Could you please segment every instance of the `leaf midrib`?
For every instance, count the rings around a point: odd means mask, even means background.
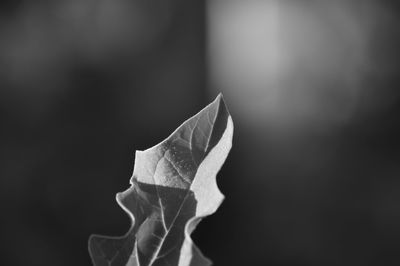
[[[155,251],[153,256],[148,266],[152,266],[153,263],[157,260],[158,256],[159,253],[164,243],[164,242],[172,228],[180,212],[188,197],[190,191],[191,185],[190,185],[186,194],[177,212],[172,221],[170,226],[166,231],[164,235],[161,240],[160,244],[157,246],[157,250]],[[165,220],[163,219],[162,218],[163,224],[165,224]],[[158,201],[161,202],[161,201],[162,200]]]
[[[190,184],[189,188],[188,188],[185,196],[181,203],[179,208],[170,225],[169,228],[166,228],[166,225],[163,212],[164,212],[160,195],[156,185],[156,191],[161,212],[162,212],[161,216],[163,225],[166,231],[159,244],[150,261],[148,266],[152,266],[155,261],[157,260],[159,252],[160,252],[163,245],[170,231],[179,215],[181,210],[187,199],[193,183],[194,179]],[[214,129],[214,125],[216,121],[216,117],[218,116],[218,109],[216,113],[213,120],[214,120],[212,124],[209,118],[209,112],[207,113],[208,121],[211,126],[210,134],[207,140],[205,151],[204,149],[205,156],[207,151],[212,134]],[[193,133],[200,119],[200,116],[196,121],[195,125],[191,133],[189,142],[190,146],[190,151],[192,159],[195,164],[197,168],[194,178],[195,177],[200,165],[204,159],[199,162],[199,164],[196,163],[193,157],[192,150],[192,139]],[[156,180],[154,179],[154,175],[152,175],[154,183],[156,184]],[[164,152],[163,157],[164,157],[168,149]],[[173,163],[171,160],[170,162],[172,165]],[[177,174],[180,175],[178,171],[177,170]]]

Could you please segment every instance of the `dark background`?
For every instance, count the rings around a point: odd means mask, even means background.
[[[352,48],[355,52],[366,46],[364,70],[358,75],[356,87],[343,81],[343,74],[336,71],[344,68],[350,58],[346,55],[320,79],[310,66],[309,72],[297,71],[279,83],[284,94],[274,110],[265,105],[253,106],[252,101],[270,91],[268,85],[252,91],[251,83],[229,85],[221,75],[217,52],[212,32],[224,37],[224,31],[213,31],[213,5],[200,1],[174,0],[132,1],[122,0],[26,1],[1,1],[0,11],[0,207],[1,265],[91,265],[86,245],[90,234],[123,235],[129,227],[129,218],[115,202],[115,194],[126,189],[133,169],[134,151],[149,148],[168,136],[181,122],[198,111],[222,91],[236,125],[232,151],[218,177],[218,185],[227,198],[216,214],[202,221],[192,236],[195,242],[217,265],[400,265],[400,118],[399,86],[400,82],[399,54],[400,40],[399,5],[394,1],[338,2],[349,18],[356,18],[367,9],[369,15],[356,32],[368,32],[368,36]],[[299,103],[290,88],[299,81],[304,83],[297,90],[303,97],[298,111],[289,109]],[[318,1],[298,1],[292,11],[317,5]],[[333,56],[309,64],[322,69]],[[304,69],[305,59],[296,59],[300,69]],[[351,98],[346,98],[349,91],[357,91]],[[255,72],[256,68],[247,67],[248,72]]]

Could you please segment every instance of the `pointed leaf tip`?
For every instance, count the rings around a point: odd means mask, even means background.
[[[194,116],[188,119],[167,138],[159,144],[147,150],[136,152],[134,171],[131,180],[132,186],[127,190],[117,194],[117,201],[128,214],[133,222],[127,234],[121,237],[92,236],[89,241],[89,251],[94,265],[165,266],[163,265],[195,266],[210,265],[211,263],[192,242],[190,235],[202,218],[213,213],[222,202],[223,196],[216,185],[216,175],[226,158],[232,146],[233,124],[221,92],[215,100]]]

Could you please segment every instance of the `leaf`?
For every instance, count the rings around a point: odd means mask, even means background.
[[[166,139],[158,145],[144,151],[136,151],[136,156],[133,175],[130,181],[131,187],[127,190],[116,195],[117,203],[129,214],[132,224],[127,234],[121,237],[108,237],[96,235],[92,235],[89,240],[89,250],[94,266],[119,266],[123,265],[134,266],[196,266],[211,265],[211,261],[202,255],[201,251],[192,242],[190,235],[202,218],[215,212],[220,205],[224,198],[216,185],[216,175],[224,162],[231,148],[233,131],[233,122],[224,102],[221,93],[215,100],[196,115],[186,121]]]

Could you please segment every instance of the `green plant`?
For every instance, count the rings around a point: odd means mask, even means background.
[[[192,242],[190,235],[202,218],[215,212],[220,205],[224,198],[216,185],[216,175],[222,166],[231,148],[233,132],[233,122],[225,104],[221,93],[214,101],[197,114],[186,121],[179,127],[166,139],[159,144],[144,151],[137,151],[133,175],[130,181],[131,187],[127,190],[117,194],[117,202],[128,214],[132,221],[131,229],[122,237],[108,237],[96,235],[92,235],[89,240],[89,251],[94,265],[99,266],[105,265],[154,266],[190,266],[211,265],[211,261],[202,255],[200,251]]]

